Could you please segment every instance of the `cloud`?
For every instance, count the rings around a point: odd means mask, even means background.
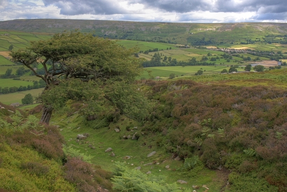
[[[286,22],[287,16],[287,5],[286,0],[0,0],[0,20],[23,19],[48,18],[71,19],[86,19],[109,20],[139,21],[160,22],[192,22],[196,23],[237,22],[260,22],[264,21],[275,22]]]
[[[62,1],[54,0],[43,0],[44,4],[47,5],[53,5],[59,8],[60,9],[60,13],[64,15],[69,15],[90,14],[108,14],[106,15],[115,14],[121,14],[125,13],[125,10],[119,5],[118,1],[106,0],[80,0],[82,1],[76,0],[60,0]]]
[[[210,5],[207,1],[201,0],[202,1],[196,0],[139,0],[139,3],[141,3],[150,8],[157,8],[163,10],[167,12],[176,12],[183,13],[197,10],[197,11],[209,9]]]

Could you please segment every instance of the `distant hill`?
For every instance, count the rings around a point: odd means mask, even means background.
[[[65,30],[73,30],[78,29],[83,32],[92,32],[97,36],[118,39],[138,40],[159,42],[187,44],[199,46],[213,45],[217,46],[235,44],[250,44],[259,42],[272,43],[287,43],[287,24],[283,23],[237,23],[215,24],[181,23],[142,22],[112,21],[90,20],[73,20],[51,19],[33,19],[29,20],[20,20],[4,21],[0,22],[0,30],[9,30],[29,32],[52,33],[61,32]]]

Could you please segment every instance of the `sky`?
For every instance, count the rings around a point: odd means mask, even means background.
[[[71,19],[94,20],[106,20],[129,21],[152,22],[171,22],[194,23],[219,23],[242,22],[279,22],[286,23],[287,19],[287,4],[286,0],[0,0],[0,21],[19,19]]]

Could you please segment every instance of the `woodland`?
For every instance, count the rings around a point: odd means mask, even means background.
[[[44,88],[35,105],[29,109],[13,107],[0,102],[0,191],[76,191],[91,192],[95,191],[152,192],[219,191],[232,192],[243,191],[282,192],[287,191],[287,80],[285,64],[286,51],[263,52],[255,51],[250,55],[241,56],[236,53],[223,53],[217,58],[211,50],[206,50],[206,55],[186,61],[181,61],[161,55],[160,49],[152,50],[151,59],[146,61],[142,55],[148,54],[138,48],[126,48],[113,40],[74,30],[53,34],[50,38],[34,41],[24,48],[12,49],[10,53],[10,61],[24,67],[25,73],[33,73],[38,80],[33,82],[34,86],[42,85]],[[228,59],[239,65],[230,65],[228,70],[205,75],[205,69],[200,69],[197,73],[190,76],[183,76],[172,74],[163,79],[147,78],[139,78],[147,66],[171,66],[185,68],[189,66],[221,67],[217,60]],[[245,58],[268,57],[282,62],[282,67],[265,68],[260,65],[253,67],[248,63],[239,63]],[[196,46],[208,44],[213,42],[187,39]],[[34,99],[31,94],[23,98],[25,103]],[[276,38],[270,34],[266,40]],[[243,73],[231,73],[240,69]],[[13,75],[8,71],[4,77]],[[41,70],[36,70],[35,65],[40,66]],[[283,35],[281,44],[285,44]],[[234,61],[238,57],[242,60]]]

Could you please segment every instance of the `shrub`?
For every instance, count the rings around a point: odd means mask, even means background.
[[[30,174],[34,174],[38,176],[41,176],[47,174],[49,171],[49,167],[47,166],[42,165],[41,163],[35,162],[25,162],[27,163],[23,163],[21,166],[22,169],[27,170]]]
[[[102,170],[98,167],[97,169],[91,164],[82,161],[81,159],[77,158],[68,158],[67,162],[64,166],[65,172],[65,179],[72,183],[75,183],[77,187],[79,192],[96,192],[100,186],[101,189],[103,187],[109,190],[111,189],[111,183],[107,180],[111,178],[111,174],[107,172]]]

